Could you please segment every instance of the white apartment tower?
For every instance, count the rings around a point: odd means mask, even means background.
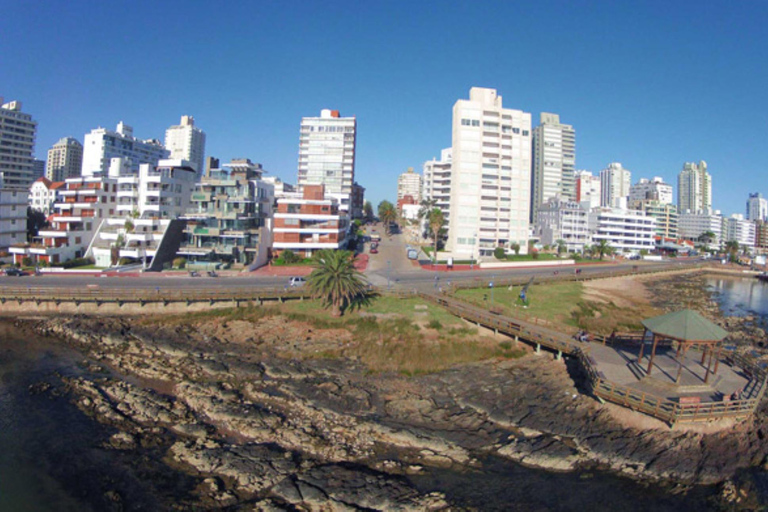
[[[409,167],[405,173],[401,174],[398,178],[397,200],[403,199],[406,196],[411,196],[417,204],[421,201],[422,178],[420,174],[415,173],[413,168]]]
[[[746,206],[746,211],[747,219],[751,221],[756,221],[760,220],[764,221],[768,220],[768,200],[759,193],[750,193]]]
[[[601,188],[601,206],[613,208],[627,208],[626,201],[630,193],[631,175],[630,171],[622,167],[621,163],[615,162],[609,163],[606,168],[602,170],[600,174]]]
[[[496,247],[510,248],[512,244],[519,244],[522,252],[526,252],[529,236],[531,152],[531,114],[502,107],[502,98],[495,89],[472,87],[467,100],[459,99],[453,107],[452,181],[450,206],[451,220],[446,248],[459,258],[491,255]]]
[[[45,177],[49,180],[53,182],[63,181],[70,178],[74,178],[79,176],[82,168],[83,154],[83,146],[75,139],[71,137],[61,139],[48,150]]]
[[[204,170],[204,165],[206,134],[199,128],[195,127],[194,122],[194,117],[190,116],[182,116],[179,125],[172,126],[167,129],[165,136],[165,147],[170,153],[169,159],[184,160],[189,161],[200,176]]]
[[[700,161],[698,164],[686,162],[683,167],[683,169],[678,176],[678,208],[681,213],[688,211],[693,213],[710,211],[712,208],[712,183],[711,176],[707,171],[707,165],[705,161]]]
[[[18,101],[3,103],[3,98],[0,97],[0,155],[0,186],[7,188],[21,188],[28,189],[35,179],[34,172],[34,159],[33,154],[36,135],[37,122],[33,120],[31,115],[22,112],[22,104]]]
[[[575,171],[576,181],[576,196],[575,200],[580,203],[585,202],[589,203],[589,208],[599,207],[601,202],[601,182],[599,176],[595,176],[590,172],[585,170]]]
[[[656,200],[663,204],[669,204],[673,202],[673,189],[672,185],[665,183],[661,177],[655,177],[651,180],[644,178],[640,179],[639,182],[630,187],[629,198],[629,203],[630,207],[635,208],[644,200]]]
[[[452,148],[446,148],[441,151],[441,156],[440,160],[434,159],[427,161],[423,165],[422,199],[427,200],[434,201],[436,207],[441,209],[446,220],[446,228],[449,229],[450,217],[451,183],[452,161]]]
[[[559,115],[550,113],[542,113],[540,117],[540,125],[533,130],[533,165],[532,220],[536,219],[536,213],[539,207],[553,197],[560,197],[566,200],[574,200],[576,196],[575,174],[575,131],[572,126],[560,123]]]
[[[302,118],[300,130],[300,141],[297,185],[300,191],[306,185],[324,185],[326,194],[343,194],[341,209],[349,211],[350,202],[355,176],[356,117],[341,117],[338,110],[323,109],[319,117],[308,117]]]
[[[153,139],[141,140],[134,137],[132,128],[120,121],[115,132],[104,128],[98,128],[85,135],[83,149],[82,177],[90,177],[96,175],[107,175],[112,158],[123,158],[134,172],[138,173],[140,164],[147,163],[153,166],[157,164],[160,159],[168,158],[169,151],[158,141]]]

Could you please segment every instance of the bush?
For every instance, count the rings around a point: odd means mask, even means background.
[[[22,266],[27,267],[33,266],[32,265],[32,259],[28,256],[24,256],[22,259]]]
[[[287,264],[296,263],[302,259],[292,251],[288,249],[283,251],[278,259],[280,259]]]
[[[124,257],[119,259],[118,264],[120,266],[131,264],[135,262],[136,261],[132,258],[126,258]]]
[[[91,258],[73,258],[63,263],[61,266],[65,269],[84,266],[89,265],[93,265],[95,262],[95,260]]]
[[[427,324],[427,328],[428,327],[432,329],[438,330],[442,329],[442,325],[438,320],[434,319]]]
[[[506,252],[504,248],[502,247],[496,247],[494,250],[494,257],[498,260],[504,260],[506,257]]]
[[[178,257],[173,259],[172,264],[173,268],[183,269],[185,268],[187,263],[187,259],[183,257]]]
[[[539,252],[537,251],[533,251],[531,254],[532,259],[536,260],[539,259]]]

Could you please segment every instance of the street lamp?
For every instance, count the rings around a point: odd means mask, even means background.
[[[473,270],[474,264],[474,253],[475,243],[477,243],[477,233],[474,234],[472,249],[471,248],[470,265],[470,270]]]
[[[390,288],[390,280],[391,266],[391,262],[389,259],[387,262],[387,288],[388,292]]]

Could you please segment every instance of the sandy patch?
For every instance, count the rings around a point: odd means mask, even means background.
[[[609,303],[613,302],[617,307],[631,307],[641,305],[647,306],[651,304],[652,295],[645,285],[646,281],[655,277],[643,276],[630,276],[628,277],[622,277],[592,280],[584,282],[584,299],[591,301],[603,303]]]

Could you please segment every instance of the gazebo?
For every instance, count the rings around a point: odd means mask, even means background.
[[[685,354],[689,348],[696,345],[704,347],[701,362],[702,366],[709,357],[704,383],[708,383],[714,357],[715,362],[713,374],[717,374],[721,346],[717,344],[727,336],[728,332],[692,310],[683,310],[641,321],[645,329],[638,359],[638,364],[642,361],[646,338],[648,333],[652,333],[653,339],[652,348],[646,374],[650,376],[652,369],[658,341],[664,339],[677,341],[678,345],[676,357],[679,364],[677,376],[675,382],[679,382],[682,371]]]

